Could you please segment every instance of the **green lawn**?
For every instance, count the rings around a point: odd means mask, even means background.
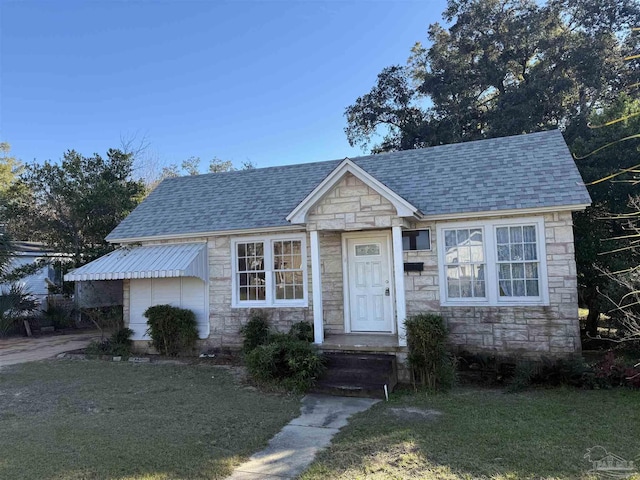
[[[223,478],[245,457],[258,450],[291,419],[299,414],[299,398],[264,394],[238,385],[227,371],[212,366],[160,365],[60,360],[5,367],[0,370],[0,479],[154,479]]]
[[[584,457],[587,449],[598,445],[605,447],[607,451],[636,462],[636,468],[640,468],[640,392],[627,390],[585,391],[569,389],[538,390],[517,394],[507,394],[500,391],[472,389],[458,389],[449,394],[430,396],[423,394],[394,396],[389,403],[381,403],[355,417],[335,438],[331,447],[320,455],[312,466],[301,478],[305,480],[326,479],[434,479],[487,478],[503,479],[530,478],[596,478],[586,473],[592,466]]]

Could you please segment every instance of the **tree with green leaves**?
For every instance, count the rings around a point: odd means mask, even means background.
[[[86,157],[72,150],[66,152],[60,163],[47,161],[42,164],[28,164],[8,193],[8,202],[2,216],[12,237],[27,240],[41,241],[60,252],[72,255],[76,266],[81,265],[111,250],[111,246],[105,242],[106,235],[133,210],[141,200],[145,192],[144,184],[140,181],[132,179],[132,156],[111,148],[105,157],[96,154]]]
[[[630,32],[640,16],[640,6],[637,0],[549,0],[545,3],[528,0],[450,0],[442,18],[451,26],[430,25],[428,32],[429,47],[416,43],[405,66],[390,66],[381,72],[374,87],[346,109],[347,125],[345,130],[350,145],[367,148],[375,141],[372,152],[400,150],[561,128],[571,149],[583,155],[621,133],[590,130],[589,120],[595,123],[614,117],[630,107],[630,99],[619,96],[627,85],[637,85],[640,75],[639,60],[624,62],[625,53],[638,51],[638,37]],[[595,204],[574,218],[581,302],[590,308],[589,330],[594,333],[603,305],[602,289],[611,287],[610,279],[598,272],[600,268],[619,267],[633,259],[626,255],[613,255],[605,259],[603,254],[616,244],[610,239],[618,235],[618,226],[602,218],[627,204],[628,187],[616,183],[588,185]],[[577,164],[586,181],[592,182],[632,162],[633,145],[629,144],[620,151],[615,150]]]
[[[413,48],[407,65],[388,67],[379,74],[376,85],[345,110],[348,123],[345,130],[350,144],[366,147],[375,139],[382,137],[382,141],[372,147],[374,152],[406,149],[531,132],[563,126],[578,119],[583,121],[596,109],[609,102],[635,72],[622,61],[629,25],[640,16],[640,8],[636,0],[599,0],[592,2],[577,0],[552,0],[544,4],[530,0],[450,0],[443,17],[451,26],[446,28],[435,22],[428,30],[429,48],[417,43]]]
[[[0,196],[4,194],[15,181],[22,170],[22,163],[10,154],[11,147],[9,143],[1,142],[0,145]]]
[[[640,101],[622,93],[603,111],[590,116],[591,129],[583,129],[571,140],[572,148],[577,157],[576,161],[594,203],[584,211],[574,214],[574,230],[576,245],[576,260],[579,267],[578,278],[581,303],[589,309],[586,325],[587,333],[596,337],[599,315],[611,308],[610,298],[622,297],[617,284],[607,272],[620,272],[640,263],[640,252],[629,249],[631,239],[628,234],[627,223],[619,220],[629,212],[629,202],[637,193],[637,183],[633,179],[637,175],[638,153],[640,138],[627,138],[640,132],[640,117],[632,113],[640,111]],[[620,143],[625,137],[629,140]]]
[[[0,280],[7,274],[9,269],[9,265],[13,257],[14,250],[13,245],[10,239],[7,234],[0,231]]]

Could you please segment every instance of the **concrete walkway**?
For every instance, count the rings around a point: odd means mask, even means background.
[[[61,353],[86,347],[93,340],[100,339],[100,333],[95,331],[74,334],[56,335],[35,338],[24,337],[4,339],[0,340],[0,367],[16,364],[46,359],[53,357]]]
[[[291,479],[301,474],[313,461],[317,452],[330,444],[332,438],[342,427],[346,425],[349,417],[355,413],[361,412],[366,410],[379,401],[373,399],[316,395],[308,395],[303,398],[302,404],[301,415],[293,420],[271,439],[268,445],[264,450],[253,455],[248,461],[236,468],[231,476],[226,480],[274,480]]]

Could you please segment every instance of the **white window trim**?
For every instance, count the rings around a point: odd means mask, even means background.
[[[438,258],[440,293],[440,305],[445,306],[544,306],[549,305],[549,298],[545,231],[544,218],[540,216],[534,217],[525,217],[457,222],[442,222],[437,225]],[[536,225],[536,242],[539,261],[539,281],[540,295],[536,297],[500,297],[498,292],[496,228],[504,225]],[[486,298],[459,298],[451,299],[447,298],[446,283],[445,253],[444,231],[458,228],[481,228],[483,232],[483,239],[486,269],[485,276],[485,284]]]
[[[417,231],[423,231],[425,230],[429,232],[429,248],[427,249],[405,250],[403,248],[403,252],[423,252],[432,251],[433,249],[433,241],[432,232],[433,234],[431,227],[426,227],[422,228],[415,228],[403,229],[402,232]]]
[[[295,234],[263,235],[236,237],[231,240],[231,267],[232,275],[231,279],[232,299],[232,308],[251,308],[255,307],[266,308],[293,307],[308,307],[308,258],[306,236],[305,232]],[[272,241],[285,241],[287,240],[301,241],[302,266],[303,278],[303,299],[289,300],[279,300],[275,299],[273,280],[273,252]],[[251,300],[239,301],[238,296],[237,273],[237,244],[249,242],[264,242],[265,284],[266,298],[264,301],[260,300]]]

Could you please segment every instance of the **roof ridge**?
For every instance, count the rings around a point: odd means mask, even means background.
[[[348,159],[354,162],[365,160],[383,158],[390,156],[409,154],[409,152],[416,153],[423,152],[427,150],[444,149],[454,147],[458,148],[462,145],[468,145],[491,141],[503,141],[506,139],[513,139],[545,134],[552,132],[562,132],[558,129],[551,129],[544,131],[510,135],[511,136],[496,137],[451,143],[411,149],[391,151],[353,157],[347,157],[342,158],[309,162],[261,167],[220,172],[209,172],[196,175],[188,175],[168,178],[164,180],[171,180],[207,177],[213,175],[233,175],[248,174],[252,172],[263,172],[271,170],[283,169],[306,166],[311,166],[333,162],[341,162]]]

